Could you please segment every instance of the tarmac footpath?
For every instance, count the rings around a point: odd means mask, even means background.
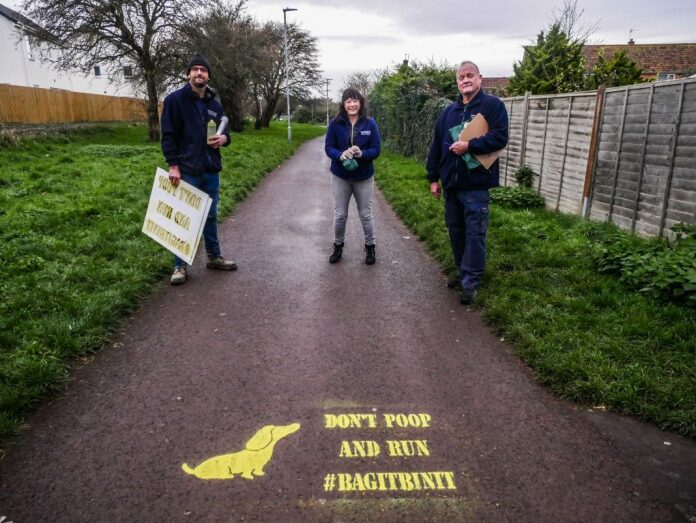
[[[209,271],[200,255],[185,286],[162,285],[124,325],[109,347],[73,373],[67,393],[41,409],[0,462],[0,515],[14,522],[212,521],[311,522],[696,521],[696,444],[632,420],[602,412],[589,412],[560,400],[535,382],[529,369],[483,324],[478,310],[459,305],[458,294],[448,289],[438,267],[377,192],[374,205],[377,233],[377,264],[365,266],[362,233],[354,202],[351,206],[343,260],[331,266],[333,206],[322,137],[303,145],[294,156],[271,174],[219,229],[224,254],[238,262],[237,272]]]

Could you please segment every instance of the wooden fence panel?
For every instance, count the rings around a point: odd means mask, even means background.
[[[145,121],[147,117],[145,101],[133,98],[81,93],[63,90],[38,88],[0,84],[0,97],[4,101],[0,106],[0,124],[27,124],[126,121]]]
[[[683,84],[683,100],[679,120],[679,124],[675,142],[676,145],[672,165],[672,175],[667,208],[665,217],[664,228],[669,228],[678,223],[687,223],[696,224],[696,82]]]
[[[508,186],[515,186],[514,173],[521,165],[528,165],[539,175],[535,181],[535,188],[545,198],[547,207],[563,212],[579,214],[581,210],[583,190],[596,100],[595,92],[563,95],[533,96],[526,98],[512,98],[504,100],[510,117],[510,138],[507,150],[501,157],[501,183]]]
[[[696,81],[685,81],[632,86],[607,90],[604,112],[601,125],[597,164],[594,171],[591,218],[610,221],[625,229],[649,236],[661,235],[677,222],[696,224]]]
[[[526,124],[527,99],[522,97],[504,100],[508,112],[509,122],[509,138],[508,145],[500,157],[499,163],[501,182],[504,185],[516,185],[514,174],[521,164],[523,149],[523,130]]]
[[[545,198],[547,207],[564,212],[582,214],[583,188],[587,184],[588,207],[586,215],[593,219],[612,222],[622,228],[646,235],[661,235],[677,222],[696,224],[696,79],[671,82],[644,84],[605,90],[601,107],[596,108],[597,96],[594,92],[563,95],[517,97],[504,99],[510,118],[510,138],[508,147],[501,157],[501,184],[515,186],[514,173],[519,166],[526,164],[539,174],[535,188]],[[597,136],[596,151],[590,159],[590,139],[595,126]],[[600,120],[595,122],[595,108]]]

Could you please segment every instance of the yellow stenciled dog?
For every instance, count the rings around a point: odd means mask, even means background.
[[[267,425],[260,429],[245,445],[245,450],[213,457],[201,463],[193,469],[184,463],[181,468],[187,473],[202,479],[231,479],[237,474],[246,479],[253,479],[254,475],[259,476],[264,475],[263,468],[270,461],[275,444],[281,439],[299,430],[299,422],[283,426]]]

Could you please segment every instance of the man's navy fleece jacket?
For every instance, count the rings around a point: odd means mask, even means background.
[[[469,171],[463,158],[448,150],[454,141],[450,135],[450,129],[464,122],[468,122],[479,113],[486,119],[490,131],[483,136],[469,141],[469,152],[473,154],[482,154],[494,152],[504,148],[508,141],[508,117],[506,108],[501,100],[480,90],[468,104],[463,104],[461,93],[456,101],[444,109],[437,121],[427,163],[427,177],[430,182],[441,181],[444,190],[475,190],[488,189],[499,185],[499,161],[495,161],[489,170],[481,166]]]
[[[208,121],[213,120],[217,128],[223,115],[222,108],[211,89],[207,87],[204,97],[200,98],[192,89],[191,85],[187,83],[184,87],[173,92],[166,97],[164,101],[161,119],[161,147],[168,165],[178,165],[181,172],[193,175],[200,175],[205,172],[219,172],[222,168],[222,164],[220,150],[212,148],[207,145],[207,127]],[[224,133],[227,138],[226,147],[230,144],[229,130],[225,129]]]

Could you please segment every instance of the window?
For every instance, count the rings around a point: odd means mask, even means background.
[[[95,77],[97,77],[101,76],[101,73],[100,66],[96,65],[98,66],[94,66],[94,73]]]
[[[672,80],[676,79],[676,75],[673,73],[658,73],[657,77],[657,81],[665,81]]]
[[[132,66],[128,65],[123,67],[123,73],[125,78],[132,78],[133,76],[133,71]]]

